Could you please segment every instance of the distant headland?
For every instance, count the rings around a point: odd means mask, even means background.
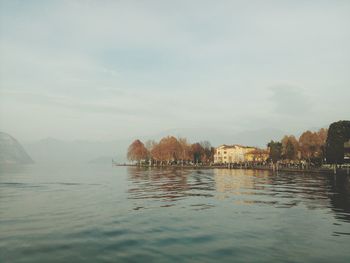
[[[32,159],[27,153],[21,144],[14,138],[10,135],[6,133],[2,132],[0,132],[0,164],[31,164],[35,162]]]
[[[144,143],[138,139],[132,142],[128,149],[127,156],[132,165],[149,166],[199,166],[222,167],[262,167],[275,169],[282,168],[313,169],[319,169],[332,165],[336,167],[345,163],[350,163],[350,121],[339,121],[331,124],[328,129],[322,128],[317,131],[304,131],[298,139],[293,135],[286,135],[279,141],[273,141],[267,142],[265,149],[237,144],[224,144],[217,147],[213,147],[210,142],[206,141],[191,143],[185,138],[176,138],[172,136],[163,137],[159,142],[153,140],[149,140]]]

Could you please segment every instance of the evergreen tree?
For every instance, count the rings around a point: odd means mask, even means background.
[[[270,150],[269,153],[269,157],[272,161],[274,163],[281,159],[282,155],[282,143],[280,142],[276,142],[272,140],[271,141],[267,146],[268,146]]]
[[[344,161],[344,143],[348,140],[350,139],[350,121],[339,121],[331,124],[328,131],[328,134],[326,142],[326,159],[328,163],[338,164],[342,164]]]

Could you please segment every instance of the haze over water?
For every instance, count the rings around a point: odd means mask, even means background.
[[[337,176],[290,174],[285,173],[273,174],[267,171],[229,170],[224,169],[200,170],[145,169],[133,167],[111,167],[107,165],[61,166],[48,166],[35,165],[23,167],[1,167],[0,176],[0,262],[195,262],[350,262],[350,178]]]

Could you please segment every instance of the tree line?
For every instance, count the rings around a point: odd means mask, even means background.
[[[270,158],[274,163],[278,161],[283,160],[289,162],[304,160],[310,163],[321,163],[324,158],[325,154],[325,145],[327,137],[328,130],[323,128],[316,132],[313,132],[308,130],[302,133],[298,139],[293,135],[285,135],[281,141],[270,141],[267,145],[270,150]]]
[[[167,164],[188,164],[209,163],[213,162],[214,154],[214,149],[208,141],[199,142],[191,144],[186,138],[176,138],[172,136],[168,136],[163,138],[158,142],[150,140],[144,143],[138,139],[131,143],[128,149],[127,158],[131,161],[135,161],[139,163],[143,161],[152,164],[160,165]]]
[[[350,121],[339,121],[331,124],[327,130],[323,128],[316,132],[308,131],[303,132],[298,139],[292,135],[285,135],[281,141],[270,141],[267,145],[269,149],[269,156],[271,161],[275,163],[282,160],[288,162],[301,161],[305,161],[309,164],[320,165],[324,163],[342,164],[344,161],[344,143],[350,139]]]
[[[293,135],[285,135],[280,142],[271,140],[267,145],[269,150],[269,159],[274,163],[281,161],[287,163],[305,162],[310,165],[310,164],[318,166],[324,163],[341,164],[344,162],[344,143],[350,139],[350,121],[339,121],[331,124],[328,129],[323,128],[315,132],[307,130],[303,132],[298,139]],[[137,139],[129,146],[127,156],[130,161],[135,161],[139,163],[143,161],[152,164],[160,165],[167,164],[184,164],[213,163],[214,155],[215,150],[208,141],[193,143],[188,142],[187,138],[176,138],[172,136],[168,136],[163,138],[158,142],[150,140],[144,143]]]

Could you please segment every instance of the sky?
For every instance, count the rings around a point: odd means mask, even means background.
[[[150,135],[173,129],[199,129],[205,134],[208,129],[240,131],[270,128],[295,133],[314,127],[325,127],[335,120],[350,119],[350,1],[205,1],[151,1],[9,1],[0,1],[0,130],[27,141],[50,137],[64,139],[108,140]]]

